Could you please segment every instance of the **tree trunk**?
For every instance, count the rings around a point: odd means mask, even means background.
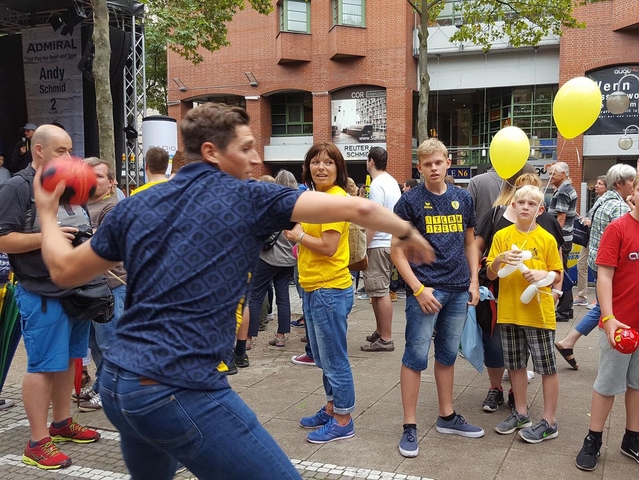
[[[110,163],[114,172],[116,167],[115,156],[113,106],[110,82],[110,59],[111,53],[109,33],[109,17],[107,5],[107,0],[91,0],[94,21],[93,38],[95,53],[92,72],[94,78],[96,97],[96,108],[99,136],[100,158]]]
[[[428,25],[429,19],[427,2],[424,0],[422,3],[422,9],[420,19],[420,24],[418,32],[419,44],[419,75],[420,85],[419,89],[418,118],[417,132],[418,136],[418,144],[429,138],[428,127],[428,103],[430,91],[430,78],[427,67],[427,55]]]

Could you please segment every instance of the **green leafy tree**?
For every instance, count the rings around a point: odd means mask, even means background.
[[[184,58],[198,64],[203,60],[202,49],[214,51],[229,44],[227,37],[227,26],[236,12],[245,8],[245,0],[142,0],[147,6],[145,35],[147,92],[147,105],[163,114],[167,113],[166,99],[167,95],[167,48],[177,53]],[[247,4],[261,14],[268,14],[274,9],[271,0],[248,0]]]
[[[214,51],[228,44],[227,35],[227,25],[238,11],[245,9],[245,3],[260,13],[269,14],[273,8],[271,0],[180,0],[140,0],[146,4],[146,49],[151,61],[147,75],[147,85],[150,98],[149,105],[166,113],[166,47],[196,64],[203,60],[201,49]],[[115,150],[113,138],[113,113],[109,79],[109,58],[110,46],[108,34],[108,19],[107,0],[90,0],[93,9],[95,54],[93,73],[96,85],[96,106],[100,143],[100,156],[115,165]]]
[[[512,1],[500,0],[466,0],[457,4],[457,14],[461,16],[464,22],[450,38],[451,42],[470,42],[482,46],[484,51],[488,52],[495,41],[505,39],[515,48],[523,46],[535,46],[548,34],[560,36],[564,28],[584,28],[585,24],[576,20],[573,15],[575,6],[598,2],[603,0],[516,0]],[[419,73],[420,85],[418,109],[418,139],[419,143],[428,138],[428,100],[430,92],[430,79],[427,66],[427,50],[428,28],[440,13],[446,2],[445,0],[406,0],[420,16],[420,23],[418,32],[419,44]]]

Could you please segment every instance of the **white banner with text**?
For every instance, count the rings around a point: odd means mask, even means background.
[[[49,27],[22,29],[24,76],[28,122],[39,125],[55,123],[63,127],[72,138],[74,155],[84,157],[84,131],[82,74],[77,66],[82,55],[80,29],[76,29],[72,36],[63,36]]]

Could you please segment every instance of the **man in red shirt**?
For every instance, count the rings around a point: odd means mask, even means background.
[[[599,247],[596,260],[598,270],[597,293],[602,315],[599,325],[600,329],[600,358],[597,378],[594,383],[591,409],[590,430],[576,459],[576,465],[579,469],[590,471],[596,468],[602,444],[602,434],[604,425],[612,407],[615,395],[625,393],[626,419],[626,431],[621,444],[621,453],[639,462],[639,350],[631,354],[621,353],[614,349],[614,332],[619,328],[634,328],[639,330],[639,297],[635,294],[639,286],[639,277],[636,273],[639,266],[639,210],[635,209],[608,225],[603,234]],[[636,204],[639,200],[639,175],[634,179],[632,196]]]

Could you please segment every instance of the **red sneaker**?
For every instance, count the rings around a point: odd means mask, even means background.
[[[95,442],[99,440],[101,436],[97,431],[81,426],[70,417],[68,417],[66,425],[60,428],[55,428],[52,422],[49,428],[49,432],[54,442],[65,442],[69,441],[82,444]]]
[[[293,356],[291,359],[292,363],[296,364],[297,365],[301,365],[316,366],[314,360],[309,357],[305,354],[301,354],[303,355]]]
[[[27,465],[36,466],[42,469],[49,470],[69,467],[72,462],[70,458],[61,452],[53,442],[51,437],[45,437],[37,443],[35,447],[31,447],[28,441],[21,461]]]

